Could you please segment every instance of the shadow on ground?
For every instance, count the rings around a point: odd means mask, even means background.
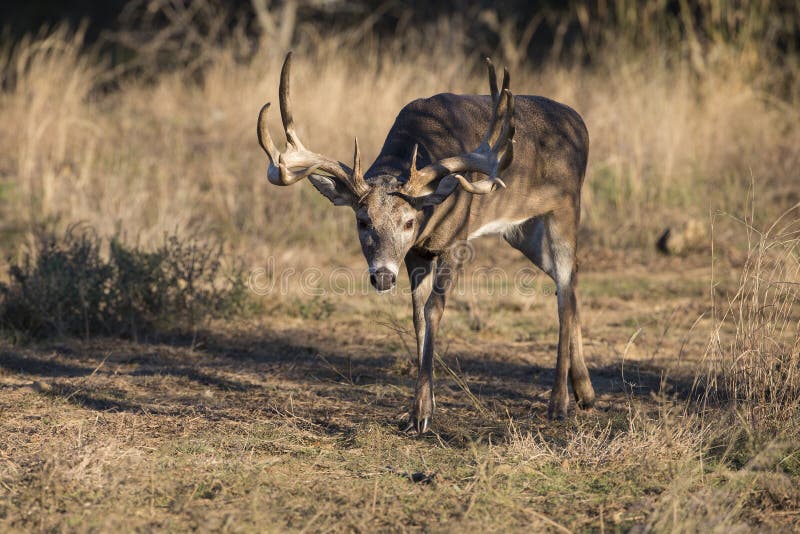
[[[415,377],[408,355],[365,339],[343,345],[341,339],[330,333],[293,330],[252,334],[206,334],[199,344],[144,344],[108,339],[81,341],[6,350],[0,353],[0,371],[35,381],[48,381],[47,395],[87,410],[140,413],[163,417],[195,416],[212,420],[246,421],[290,415],[309,421],[328,434],[345,438],[359,425],[377,424],[397,427],[402,424],[404,409],[412,400]],[[435,429],[439,438],[452,443],[467,443],[491,434],[495,440],[506,434],[510,417],[517,428],[542,426],[555,369],[543,363],[552,359],[551,345],[534,350],[523,360],[512,346],[499,350],[492,345],[491,358],[482,349],[452,351],[443,359],[461,380],[455,380],[440,366],[437,372],[437,409]],[[693,387],[690,379],[663,379],[664,369],[650,362],[625,361],[624,372],[621,363],[590,368],[599,400],[594,416],[612,417],[624,413],[629,399],[652,403],[653,394],[664,391],[686,400]]]

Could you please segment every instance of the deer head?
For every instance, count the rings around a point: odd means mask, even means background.
[[[438,160],[420,169],[416,166],[418,147],[414,145],[409,170],[402,176],[377,176],[365,181],[361,166],[359,145],[356,138],[352,166],[309,151],[300,140],[294,128],[289,87],[291,52],[286,56],[281,73],[279,96],[281,116],[287,143],[283,153],[277,150],[268,131],[266,117],[270,104],[266,104],[261,110],[258,121],[258,140],[269,159],[267,178],[274,185],[287,186],[306,178],[335,205],[351,207],[355,212],[359,239],[370,270],[371,283],[379,291],[386,291],[394,287],[399,267],[405,255],[415,243],[431,211],[425,209],[442,203],[458,189],[470,194],[484,195],[506,186],[497,174],[509,165],[513,157],[514,101],[509,88],[509,74],[505,72],[502,88],[498,90],[494,67],[487,58],[493,104],[492,117],[487,131],[481,143],[474,151]],[[464,175],[472,172],[484,174],[487,178],[471,183]]]

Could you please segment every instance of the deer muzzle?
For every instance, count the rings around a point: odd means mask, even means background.
[[[390,290],[396,285],[396,274],[394,273],[386,267],[380,267],[370,274],[370,282],[377,291],[382,292]]]

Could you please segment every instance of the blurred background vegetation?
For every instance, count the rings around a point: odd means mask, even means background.
[[[276,15],[279,23],[288,23],[281,36],[289,44],[304,35],[326,36],[355,31],[363,36],[369,32],[384,39],[402,35],[410,28],[438,29],[444,21],[460,24],[467,46],[476,52],[493,50],[517,36],[516,52],[525,54],[526,59],[539,61],[554,51],[572,53],[579,49],[585,54],[602,42],[609,26],[617,33],[645,42],[655,35],[731,41],[759,37],[765,40],[765,45],[783,53],[795,51],[800,41],[797,3],[789,0],[745,2],[665,0],[640,2],[606,0],[559,2],[550,0],[446,1],[432,3],[424,1],[322,0],[235,0],[224,2],[191,2],[175,0],[78,0],[70,2],[43,1],[27,2],[12,0],[4,3],[0,10],[7,29],[6,39],[14,39],[41,28],[65,22],[74,28],[86,24],[86,42],[102,41],[115,32],[131,29],[132,23],[145,22],[148,30],[162,29],[174,24],[177,16],[209,23],[207,16],[213,13],[215,26],[228,31],[238,27],[254,38],[274,28]]]

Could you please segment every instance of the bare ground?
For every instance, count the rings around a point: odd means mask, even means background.
[[[218,324],[192,340],[152,343],[113,340],[62,341],[21,346],[5,342],[0,354],[0,528],[20,531],[163,530],[278,531],[534,530],[545,531],[695,530],[708,527],[774,530],[798,529],[798,442],[774,441],[775,459],[766,470],[757,468],[760,452],[745,445],[731,450],[718,428],[725,412],[705,416],[693,402],[693,388],[709,333],[709,272],[704,260],[653,259],[621,268],[617,261],[597,259],[599,269],[581,274],[586,355],[599,400],[597,408],[558,425],[545,420],[557,338],[555,307],[545,282],[536,298],[504,300],[486,296],[456,298],[446,313],[437,373],[437,409],[432,432],[421,438],[400,433],[399,426],[413,394],[409,303],[401,296],[332,297],[318,314],[304,300],[269,304],[263,316],[234,324]],[[738,443],[749,439],[734,433],[727,437]]]

